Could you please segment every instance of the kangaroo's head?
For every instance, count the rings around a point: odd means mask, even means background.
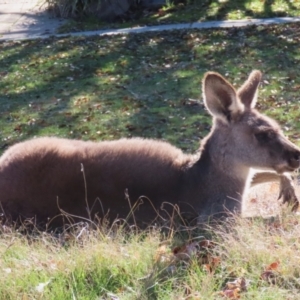
[[[259,113],[255,108],[257,97],[257,91],[261,78],[261,72],[257,71],[253,71],[245,83],[236,91],[234,87],[218,73],[210,72],[206,73],[203,82],[203,93],[205,105],[213,117],[213,127],[209,138],[211,141],[210,152],[214,153],[215,159],[219,159],[221,166],[223,160],[223,167],[242,167],[274,170],[278,173],[289,172],[299,168],[300,149],[288,140],[283,134],[278,124],[273,120]]]

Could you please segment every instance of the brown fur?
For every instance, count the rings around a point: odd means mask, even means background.
[[[178,204],[182,212],[193,211],[203,219],[211,215],[222,215],[226,212],[241,211],[242,199],[250,179],[251,168],[258,168],[274,172],[272,176],[257,176],[255,183],[277,179],[285,184],[282,190],[284,199],[291,196],[293,189],[291,183],[283,173],[299,167],[300,150],[283,136],[277,123],[254,110],[257,90],[261,76],[260,72],[254,71],[242,87],[237,92],[221,75],[211,72],[206,74],[203,81],[203,93],[205,104],[213,117],[214,123],[210,133],[201,144],[201,151],[193,155],[186,155],[180,150],[165,142],[138,138],[99,142],[88,142],[50,137],[38,138],[17,144],[8,149],[0,159],[0,201],[6,216],[12,219],[34,217],[41,223],[59,214],[59,208],[73,215],[89,217],[87,206],[93,215],[97,213],[100,217],[108,212],[111,219],[118,217],[126,218],[134,204],[140,196],[144,196],[144,204],[139,206],[134,214],[140,223],[153,220],[164,202]],[[85,169],[82,173],[81,166]]]

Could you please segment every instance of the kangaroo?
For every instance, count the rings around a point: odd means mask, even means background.
[[[159,212],[168,213],[168,203],[173,205],[183,212],[194,212],[202,221],[211,216],[218,218],[232,213],[241,211],[243,198],[248,186],[270,181],[277,181],[281,183],[280,195],[284,202],[292,203],[294,211],[299,206],[290,177],[286,172],[291,172],[299,167],[300,149],[288,140],[283,134],[278,124],[273,120],[261,114],[255,109],[258,87],[261,80],[261,72],[257,71],[252,72],[246,82],[237,90],[224,78],[219,73],[209,72],[205,74],[202,87],[205,106],[213,119],[212,129],[202,142],[199,151],[192,155],[185,154],[179,149],[163,141],[148,139],[136,138],[97,142],[62,139],[53,137],[42,137],[19,143],[9,148],[0,159],[0,201],[4,214],[13,220],[20,218],[36,218],[37,222],[46,222],[63,211],[69,213],[72,217],[77,216],[87,218],[96,215],[103,217],[107,212],[110,218],[126,218],[134,209],[134,216],[138,222],[149,222],[155,218]],[[143,195],[143,203],[134,204]],[[261,171],[253,176],[256,169]]]

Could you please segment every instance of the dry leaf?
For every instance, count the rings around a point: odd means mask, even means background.
[[[170,255],[166,244],[162,245],[156,250],[156,251],[154,259],[156,263],[170,263],[173,259],[172,255]]]
[[[199,246],[197,242],[192,242],[192,243],[179,247],[175,247],[173,250],[173,254],[175,255],[177,259],[182,260],[188,260],[199,251]]]
[[[278,270],[278,268],[280,264],[280,263],[281,262],[277,261],[272,263],[268,266],[267,266],[265,270],[267,271],[274,270],[272,271],[277,270]]]
[[[276,284],[276,280],[277,276],[276,271],[278,272],[278,268],[280,264],[280,262],[278,261],[272,263],[265,268],[265,270],[261,275],[261,279],[268,282],[268,283],[272,284]]]
[[[276,285],[276,274],[272,271],[264,271],[261,275],[261,279],[268,282],[269,283],[274,285],[275,283]]]
[[[233,300],[238,299],[240,299],[240,290],[237,288],[233,290],[229,289],[231,290],[225,290],[221,292],[220,291],[220,295],[226,298],[233,299]]]
[[[231,282],[227,282],[226,287],[226,289],[230,290],[229,289],[233,290],[238,288],[239,289],[241,290],[239,291],[245,291],[247,290],[247,286],[246,281],[244,277],[241,277]]]
[[[210,249],[216,246],[217,245],[213,242],[209,240],[203,240],[199,242],[199,246],[202,248],[208,248]]]

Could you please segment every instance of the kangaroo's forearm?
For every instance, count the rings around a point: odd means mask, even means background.
[[[288,174],[278,174],[274,172],[262,172],[260,173],[256,173],[253,177],[251,181],[251,187],[256,186],[256,185],[271,182],[276,182],[280,183],[284,178],[290,181],[292,180],[291,176]]]

